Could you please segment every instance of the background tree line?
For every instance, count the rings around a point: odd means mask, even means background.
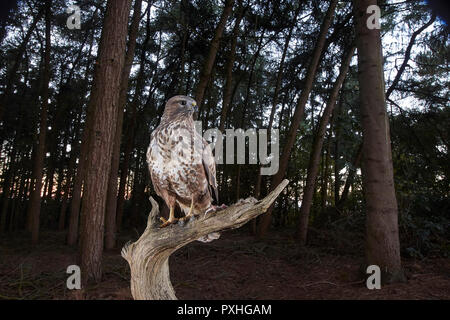
[[[401,253],[415,256],[433,254],[448,255],[450,246],[449,191],[449,55],[448,28],[424,3],[417,1],[283,1],[235,0],[164,1],[122,0],[101,1],[23,0],[16,3],[1,30],[0,86],[0,231],[13,236],[24,229],[31,233],[31,242],[37,245],[41,229],[66,231],[68,245],[79,245],[81,262],[96,280],[101,279],[101,251],[115,247],[117,235],[124,230],[134,228],[143,229],[149,208],[148,196],[154,194],[148,176],[146,154],[151,132],[158,124],[166,101],[176,93],[194,97],[200,107],[198,118],[205,128],[276,128],[280,130],[280,171],[274,176],[261,176],[258,165],[219,165],[217,174],[221,201],[228,204],[250,195],[263,197],[285,177],[292,181],[270,212],[248,226],[251,232],[263,239],[271,227],[277,230],[293,226],[301,246],[315,237],[309,231],[326,230],[336,242],[344,238],[361,243],[365,233],[369,252],[379,253],[385,247],[370,248],[371,235],[386,232],[381,239],[400,237]],[[363,22],[358,15],[370,4],[378,4],[382,10],[382,29],[370,35],[370,47],[364,48]],[[69,4],[81,6],[81,30],[69,30],[66,25]],[[375,59],[378,69],[364,71],[366,59]],[[389,207],[389,223],[379,217],[381,206]],[[382,47],[383,56],[372,57],[370,53]],[[372,134],[380,126],[384,129],[384,135]],[[385,184],[370,187],[374,179]],[[369,121],[374,114],[379,120]]]

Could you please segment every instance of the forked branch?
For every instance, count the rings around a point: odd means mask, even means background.
[[[286,178],[279,186],[263,199],[259,201],[252,197],[245,199],[223,210],[194,219],[189,220],[185,225],[175,224],[165,228],[159,228],[160,222],[158,218],[159,207],[156,201],[150,196],[152,208],[148,218],[146,229],[138,240],[133,243],[127,243],[123,248],[121,254],[129,263],[131,272],[131,290],[133,298],[137,300],[152,300],[177,299],[170,278],[168,261],[171,254],[187,244],[211,233],[238,228],[250,220],[267,211],[267,210],[289,182]]]

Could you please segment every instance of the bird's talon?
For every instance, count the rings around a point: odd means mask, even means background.
[[[187,222],[192,218],[193,218],[193,215],[189,215],[185,216],[179,219],[180,221]]]

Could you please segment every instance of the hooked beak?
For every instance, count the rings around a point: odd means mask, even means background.
[[[191,104],[193,112],[198,112],[198,106],[196,102],[195,101],[191,103],[193,104]]]

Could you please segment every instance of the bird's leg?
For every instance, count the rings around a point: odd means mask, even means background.
[[[163,223],[160,227],[162,228],[174,223],[178,221],[179,220],[175,218],[174,210],[174,206],[170,206],[170,208],[169,219],[167,220],[162,217],[160,217],[160,219]]]
[[[188,214],[184,217],[179,220],[187,221],[193,216],[194,216],[193,212],[194,202],[194,197],[192,197],[191,204]]]

